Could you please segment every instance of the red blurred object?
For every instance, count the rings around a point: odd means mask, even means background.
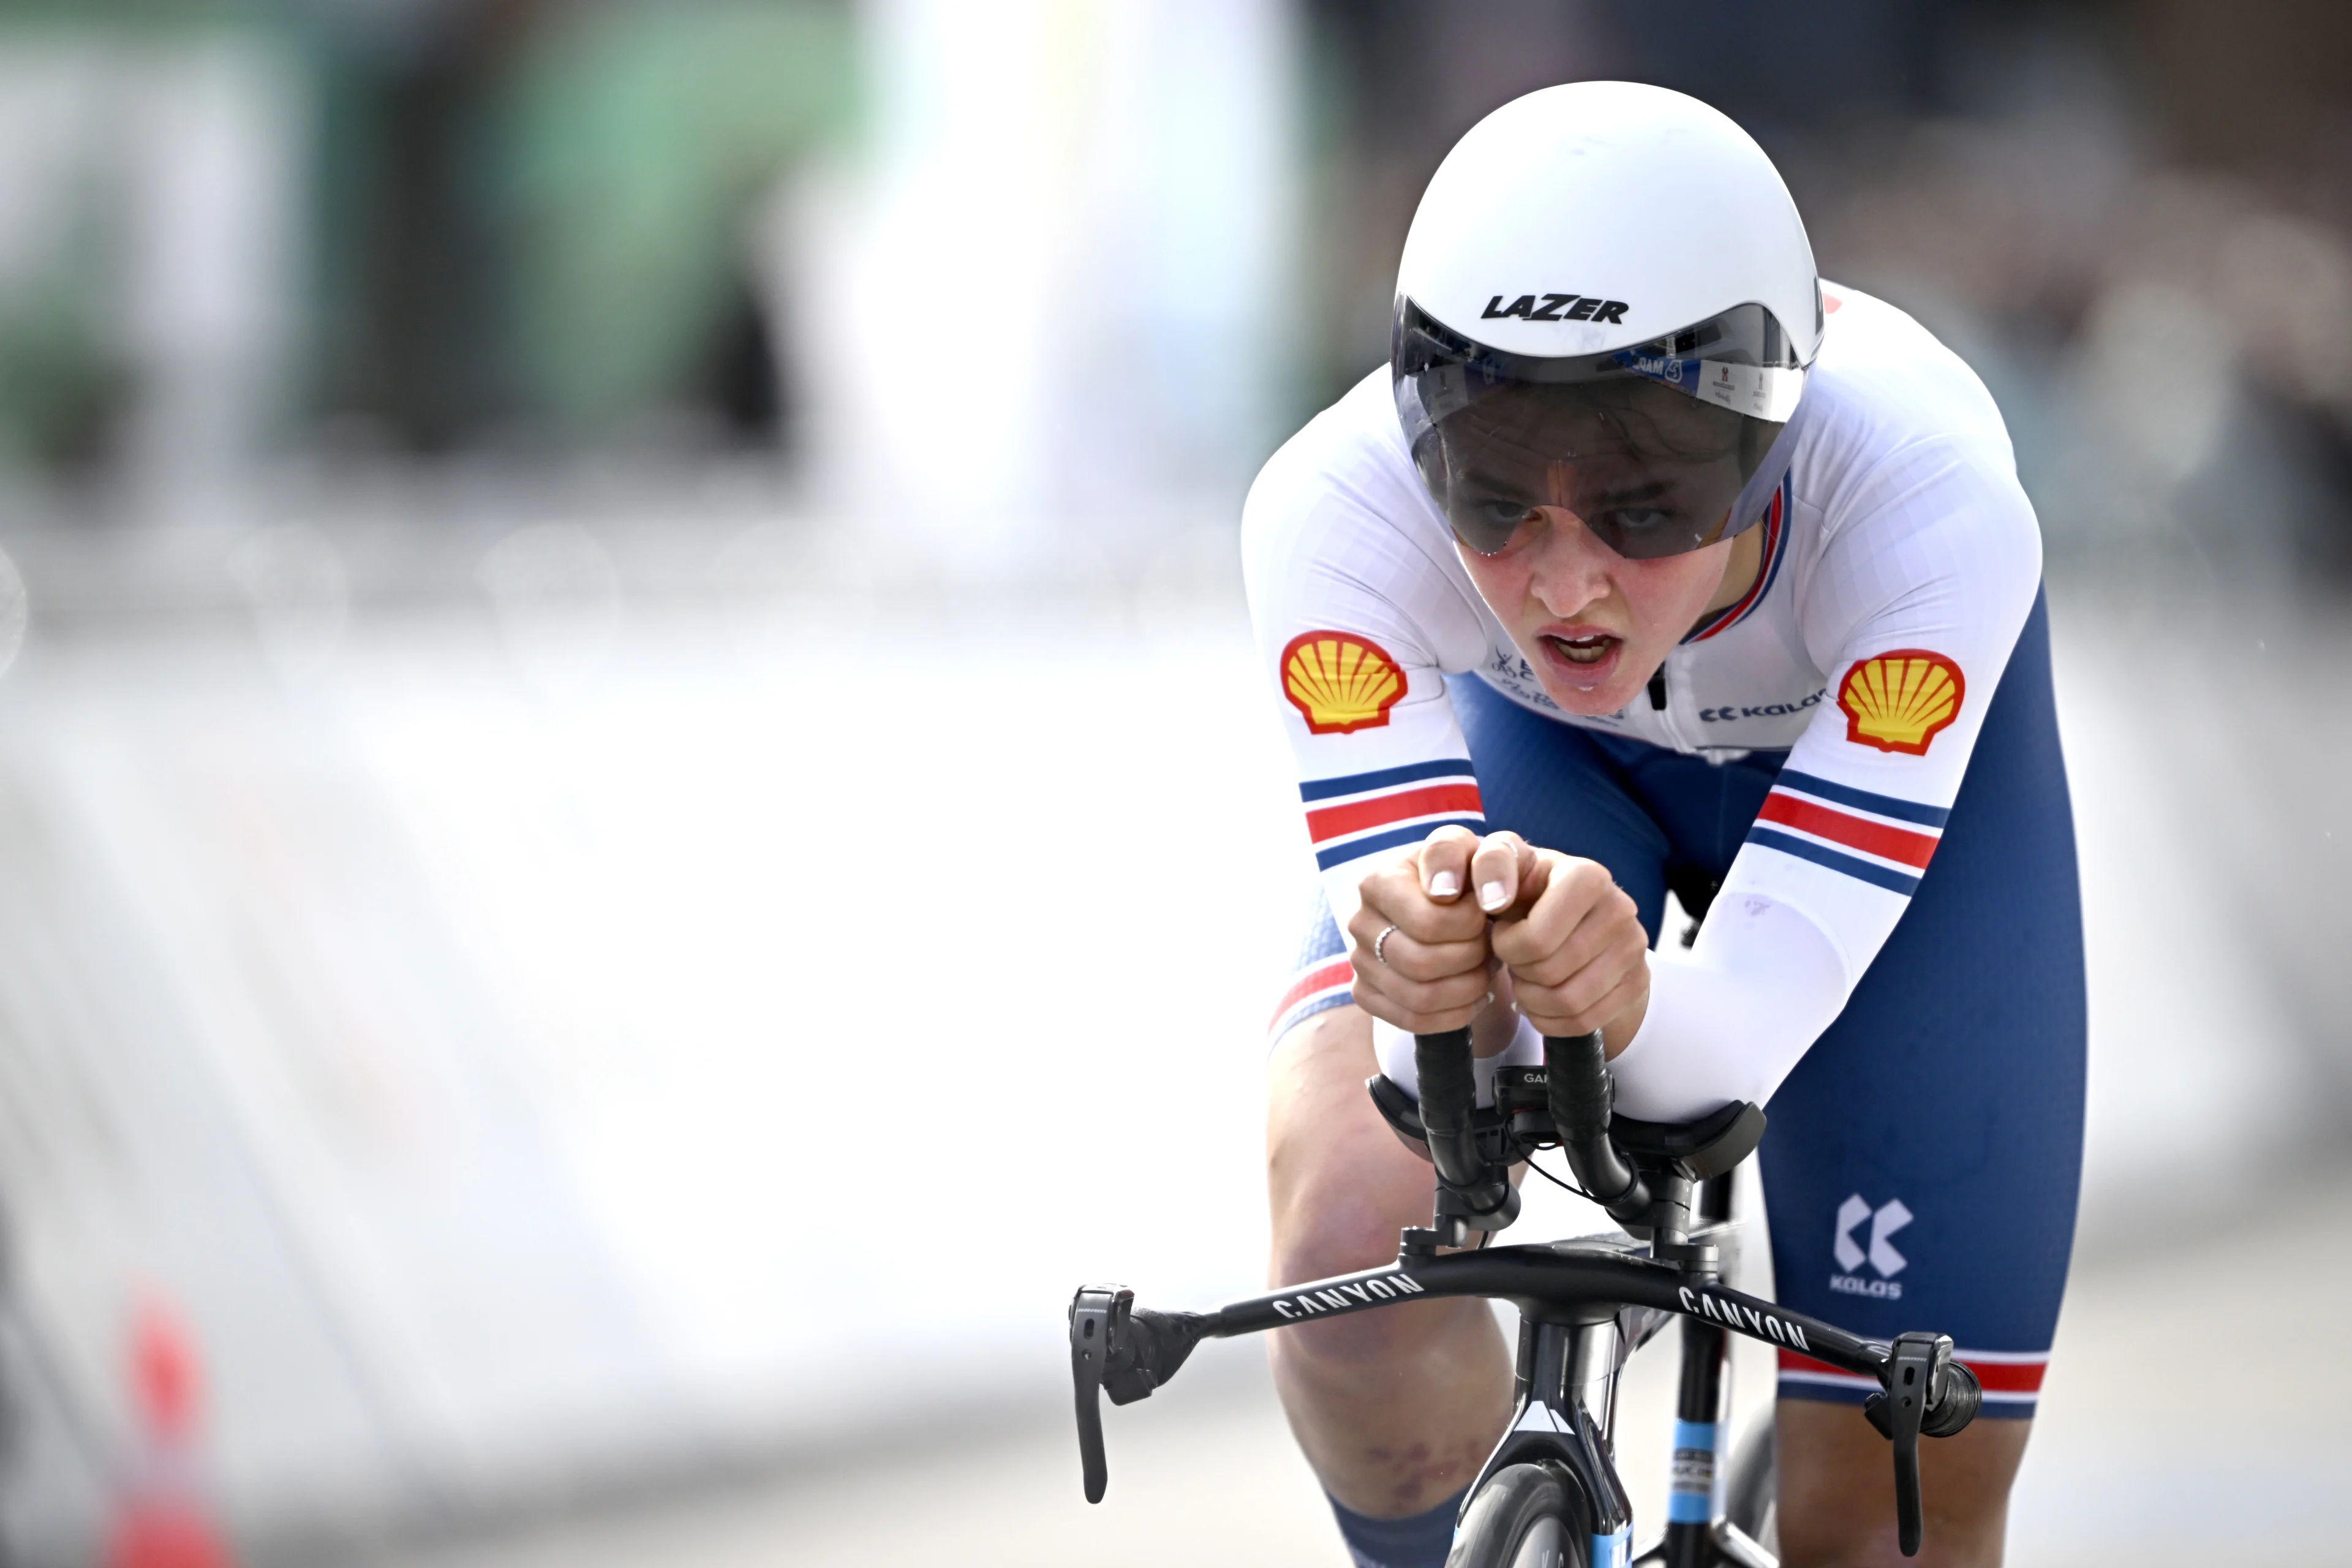
[[[196,1352],[183,1322],[165,1302],[152,1296],[141,1304],[132,1336],[131,1357],[132,1384],[144,1432],[150,1441],[182,1447],[193,1441],[200,1389]]]
[[[141,1303],[131,1333],[129,1373],[140,1427],[139,1449],[109,1525],[104,1561],[107,1568],[232,1568],[234,1560],[194,1482],[193,1463],[202,1390],[200,1356],[184,1324],[167,1301],[151,1295]]]
[[[230,1568],[233,1561],[208,1519],[192,1499],[133,1497],[125,1501],[111,1528],[105,1558],[107,1568]]]

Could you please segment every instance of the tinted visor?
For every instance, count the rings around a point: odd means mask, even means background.
[[[1391,359],[1394,395],[1413,459],[1430,492],[1463,544],[1489,555],[1544,524],[1538,508],[1565,508],[1621,556],[1649,560],[1695,550],[1742,531],[1762,516],[1762,496],[1742,502],[1799,399],[1805,373],[1772,317],[1760,305],[1744,305],[1658,342],[1576,359],[1515,355],[1483,347],[1452,331],[1408,300],[1400,300]]]

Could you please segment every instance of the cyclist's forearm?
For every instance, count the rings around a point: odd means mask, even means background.
[[[1693,953],[1656,952],[1651,956],[1651,995],[1640,1032],[1613,1062],[1617,1110],[1646,1121],[1693,1121],[1737,1100],[1762,1105],[1843,1006],[1850,986],[1844,964],[1828,937],[1801,912],[1769,899],[1719,899]]]

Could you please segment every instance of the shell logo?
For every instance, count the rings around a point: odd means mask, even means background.
[[[1965,684],[1959,667],[1945,655],[1923,649],[1896,649],[1854,663],[1841,684],[1837,704],[1849,719],[1847,740],[1890,752],[1925,755],[1935,736],[1955,721],[1964,699]]]
[[[1309,631],[1289,641],[1279,661],[1285,695],[1304,716],[1311,734],[1343,733],[1388,724],[1390,709],[1405,693],[1407,683],[1402,668],[1382,648],[1365,639],[1334,630]]]

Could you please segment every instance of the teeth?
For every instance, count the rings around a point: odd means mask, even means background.
[[[1608,635],[1593,635],[1572,639],[1556,637],[1549,638],[1570,661],[1581,664],[1596,663],[1605,657],[1617,639]]]

